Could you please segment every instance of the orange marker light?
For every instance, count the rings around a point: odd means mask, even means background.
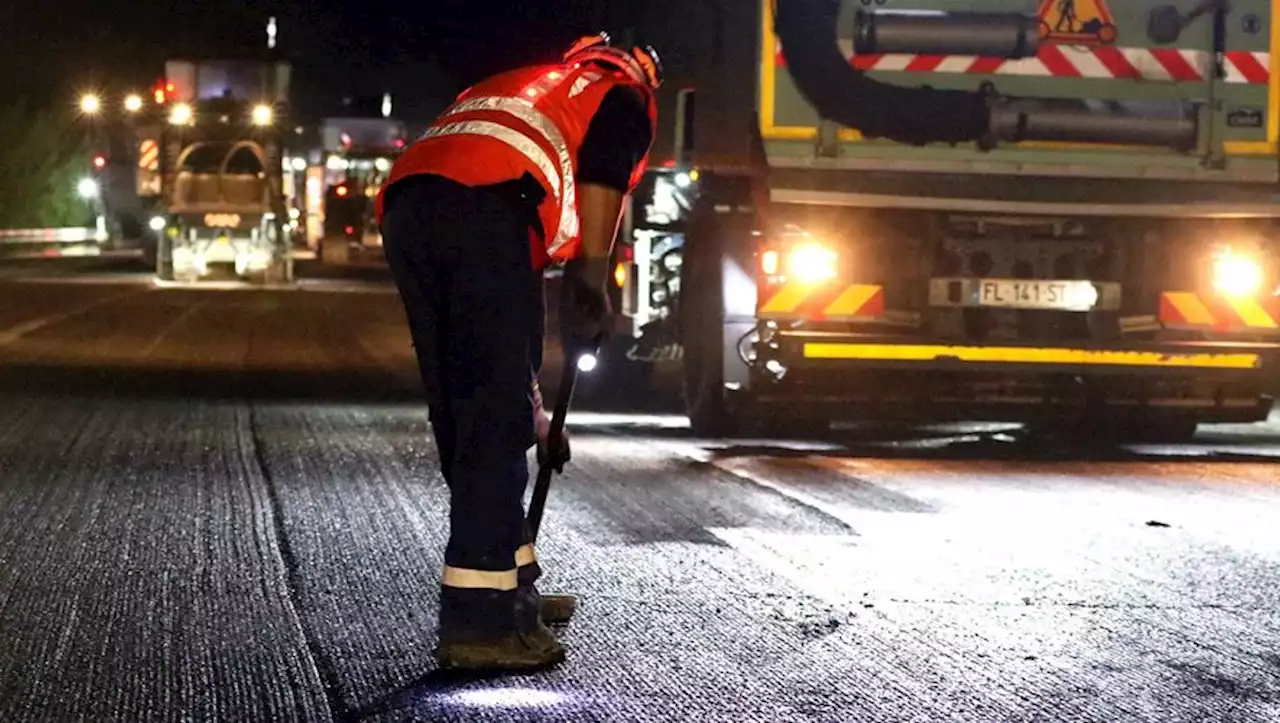
[[[761,254],[761,271],[767,276],[774,276],[778,274],[779,266],[779,255],[777,251],[773,250],[767,250]]]

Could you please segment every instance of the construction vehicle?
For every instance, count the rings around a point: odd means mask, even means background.
[[[98,237],[100,246],[114,250],[124,250],[136,246],[145,233],[146,227],[147,210],[134,190],[133,161],[129,156],[128,128],[122,133],[123,139],[113,137],[103,140],[93,154],[91,175],[85,177],[92,185],[86,183],[85,190],[94,190],[98,197],[92,200],[95,206]]]
[[[319,257],[322,262],[340,264],[366,255],[381,258],[381,238],[374,216],[374,201],[395,160],[405,147],[407,130],[402,122],[388,117],[352,117],[327,118],[322,125],[322,136],[325,154],[323,176],[323,231],[319,246]]]
[[[697,170],[677,166],[673,160],[648,168],[625,204],[617,241],[612,248],[612,283],[608,285],[611,306],[617,313],[618,327],[592,356],[590,367],[578,386],[581,396],[598,399],[625,390],[663,391],[673,387],[682,354],[678,309],[682,282],[682,259],[685,249],[685,221],[692,206]],[[544,271],[552,298],[558,295],[562,269],[553,266]],[[651,398],[662,404],[662,394]]]
[[[148,224],[154,235],[156,267],[160,279],[192,281],[214,277],[227,277],[260,281],[289,281],[292,276],[292,261],[285,227],[288,215],[284,206],[282,126],[293,127],[288,123],[290,67],[287,63],[249,60],[170,60],[146,110],[150,125],[141,124],[138,184],[141,196],[154,198],[155,210]]]
[[[121,97],[103,96],[95,92],[82,95],[80,99],[80,119],[87,134],[90,153],[91,169],[78,185],[79,195],[92,207],[94,231],[92,236],[99,249],[122,250],[135,250],[146,235],[146,222],[150,215],[151,199],[139,196],[136,175],[138,161],[137,122],[143,103],[140,95],[132,94]]]
[[[702,54],[694,86],[677,114],[677,164],[699,174],[679,225],[684,236],[677,311],[684,394],[694,433],[710,436],[842,420],[1000,420],[1056,430],[1089,430],[1117,439],[1184,439],[1201,423],[1254,422],[1267,418],[1280,341],[1280,253],[1276,185],[1280,178],[1280,20],[1266,0],[1161,4],[1076,0],[1017,3],[977,0],[962,7],[936,0],[711,0],[690,8],[689,27],[724,40]]]
[[[693,205],[698,171],[671,161],[647,170],[625,207],[620,240],[614,247],[612,299],[613,308],[617,309],[624,328],[618,330],[624,346],[611,350],[631,364],[648,365],[677,362],[681,356],[677,304],[681,291],[681,272],[685,243],[685,221]]]

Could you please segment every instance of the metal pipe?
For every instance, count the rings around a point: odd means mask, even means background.
[[[857,54],[898,53],[997,57],[1015,59],[1035,56],[1038,48],[1038,21],[1037,17],[1011,13],[979,13],[869,12],[860,10],[855,14],[854,45]]]
[[[1198,125],[1194,114],[1181,116],[1156,116],[1077,109],[1048,108],[1031,100],[999,101],[991,111],[989,143],[993,141],[1040,141],[1098,143],[1163,147],[1186,151],[1197,147]]]

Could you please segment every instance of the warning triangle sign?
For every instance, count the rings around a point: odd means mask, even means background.
[[[1044,42],[1063,44],[1109,44],[1115,41],[1117,33],[1111,14],[1104,0],[1042,0],[1038,11],[1040,40]]]

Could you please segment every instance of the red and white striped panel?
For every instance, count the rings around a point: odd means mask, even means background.
[[[1036,57],[1013,60],[992,57],[910,54],[878,54],[854,55],[850,42],[841,44],[854,67],[866,71],[930,72],[993,75],[1112,79],[1135,79],[1172,82],[1201,82],[1210,75],[1211,54],[1195,50],[1042,45]],[[1224,82],[1242,84],[1267,84],[1270,77],[1270,52],[1231,51],[1223,54]],[[776,62],[781,67],[786,65],[779,46]]]
[[[157,141],[148,139],[142,141],[140,145],[139,168],[150,171],[157,171],[159,167],[158,162],[159,149]]]

